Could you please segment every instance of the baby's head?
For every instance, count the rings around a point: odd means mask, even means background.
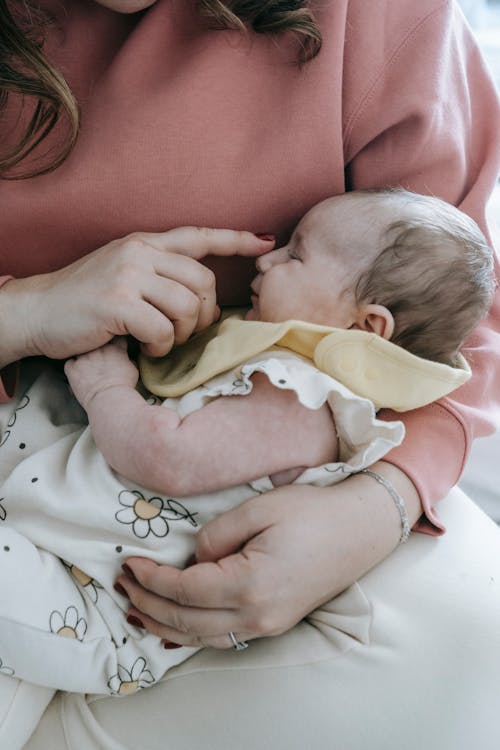
[[[252,284],[252,309],[246,318],[277,322],[293,318],[329,326],[367,330],[388,339],[419,356],[452,365],[463,342],[488,311],[494,291],[493,256],[486,240],[473,220],[457,209],[438,198],[418,195],[401,189],[373,191],[358,191],[328,199],[314,206],[300,221],[287,245],[260,257],[257,262],[258,275]]]

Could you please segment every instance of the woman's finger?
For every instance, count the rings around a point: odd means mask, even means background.
[[[245,558],[239,555],[226,558],[216,563],[206,563],[194,565],[184,570],[165,565],[160,565],[145,558],[128,558],[125,569],[131,573],[142,590],[182,606],[212,609],[234,609],[240,606],[246,573],[250,574]],[[127,591],[129,587],[126,576],[119,576],[118,581]],[[153,617],[157,617],[159,613],[144,609]],[[151,606],[152,600],[144,600],[146,607]],[[140,596],[141,592],[134,588],[134,596]]]
[[[249,632],[234,630],[237,626],[231,623],[229,617],[224,628],[216,633],[204,632],[197,633],[181,632],[164,625],[132,607],[127,614],[127,619],[131,625],[145,629],[166,642],[165,648],[169,649],[175,645],[189,647],[208,647],[220,649],[234,648],[229,632],[233,632],[237,641],[250,641],[257,636]]]
[[[154,277],[148,281],[148,287],[144,292],[144,299],[172,322],[174,330],[174,344],[184,343],[198,327],[201,299],[188,288],[178,281],[162,277]]]
[[[206,523],[199,532],[196,537],[195,557],[198,562],[213,562],[224,558],[237,552],[251,539],[261,533],[269,522],[269,513],[272,508],[268,502],[264,516],[261,511],[263,503],[259,498],[252,498],[251,500],[243,503]]]
[[[124,588],[128,598],[135,609],[137,618],[142,620],[147,629],[162,637],[167,638],[182,634],[183,638],[182,643],[185,645],[196,637],[209,637],[225,632],[235,627],[236,623],[242,624],[241,614],[236,610],[220,608],[208,609],[183,606],[144,589],[137,582],[122,576],[117,580],[117,587],[120,591]],[[145,622],[145,615],[151,620],[150,626]]]
[[[204,329],[214,322],[216,306],[216,285],[214,273],[197,261],[182,255],[172,253],[168,255],[159,253],[153,264],[155,272],[160,276],[177,282],[195,294],[199,301],[197,313],[197,319],[194,329],[195,331]],[[164,310],[162,300],[158,300],[159,309]]]
[[[173,322],[154,306],[145,300],[139,299],[131,303],[123,314],[123,333],[127,333],[143,344],[142,349],[148,355],[157,357],[166,355],[173,348],[175,332]]]
[[[235,255],[253,257],[269,251],[273,246],[274,238],[262,238],[250,232],[246,231],[201,227],[186,226],[173,229],[163,233],[141,233],[141,239],[157,249],[183,255],[198,260],[208,255],[227,256]]]

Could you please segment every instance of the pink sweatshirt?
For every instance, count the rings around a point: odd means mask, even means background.
[[[159,231],[180,225],[227,227],[274,234],[284,242],[300,217],[318,200],[350,189],[400,184],[418,192],[437,194],[467,211],[485,228],[484,207],[498,172],[500,157],[500,112],[493,85],[459,11],[450,0],[338,0],[312,2],[325,40],[320,55],[301,69],[293,64],[297,49],[295,40],[229,31],[207,31],[193,0],[159,0],[147,12],[126,16],[105,9],[90,0],[41,0],[57,19],[47,32],[46,52],[67,78],[82,108],[82,128],[77,146],[68,161],[54,173],[31,180],[0,183],[0,273],[22,276],[56,269],[115,238],[136,230]],[[471,339],[469,355],[475,374],[471,382],[440,403],[403,415],[408,438],[387,458],[406,472],[418,488],[434,532],[441,528],[433,506],[459,478],[472,437],[489,433],[500,420],[500,299],[499,295],[489,318]],[[214,262],[221,304],[244,304],[248,299],[248,282],[254,271],[251,263],[240,260]]]

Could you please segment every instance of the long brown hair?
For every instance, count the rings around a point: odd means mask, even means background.
[[[28,0],[0,0],[0,117],[11,95],[26,97],[33,103],[32,115],[23,133],[0,157],[0,179],[25,179],[53,171],[66,159],[77,139],[79,127],[79,112],[77,102],[62,75],[45,59],[42,49],[44,27],[51,21],[31,7]],[[196,0],[199,12],[206,18],[209,26],[214,29],[235,29],[243,31],[250,27],[255,33],[279,34],[293,32],[300,43],[297,59],[301,65],[317,55],[321,46],[321,33],[307,4],[308,0],[202,0]],[[33,152],[61,120],[66,121],[67,135],[55,155],[48,152],[45,166],[22,172],[17,166]]]

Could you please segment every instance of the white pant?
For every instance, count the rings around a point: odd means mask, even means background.
[[[500,529],[457,489],[439,507],[449,532],[442,539],[415,534],[389,558],[365,576],[346,602],[342,595],[323,607],[319,622],[304,622],[280,637],[253,641],[245,652],[203,650],[167,673],[161,684],[122,699],[58,693],[48,707],[25,750],[254,750],[258,749],[318,750],[498,750],[500,739]],[[24,686],[24,692],[14,696],[15,679],[0,681],[0,704],[4,718],[0,731],[1,750],[19,749],[40,714],[51,695],[46,689]]]
[[[82,693],[123,694],[152,685],[164,675],[165,671],[193,654],[193,648],[164,651],[158,638],[129,624],[124,617],[130,603],[112,588],[122,562],[131,557],[144,554],[160,563],[183,567],[194,551],[195,534],[203,524],[253,496],[273,488],[269,476],[218,491],[178,499],[147,490],[114,473],[96,447],[81,407],[77,404],[60,374],[46,367],[41,374],[29,366],[24,369],[17,402],[0,406],[0,550],[4,550],[0,572],[0,672],[40,685]],[[179,398],[167,400],[184,417],[211,399],[251,390],[250,373],[263,370],[275,385],[285,382],[310,409],[327,400],[334,414],[343,461],[307,469],[297,480],[305,484],[329,485],[381,458],[390,448],[402,440],[404,429],[400,423],[378,422],[372,403],[355,395],[295,354],[274,351],[258,355],[245,365],[236,381],[234,372],[225,373]],[[363,614],[356,597],[347,603],[352,617]]]

